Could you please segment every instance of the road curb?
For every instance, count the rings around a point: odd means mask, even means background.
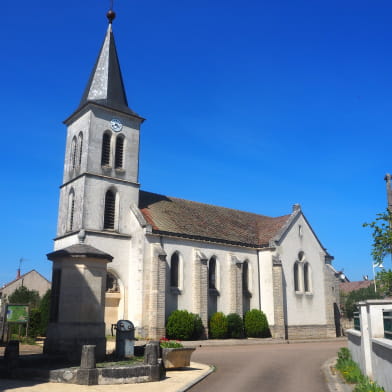
[[[206,372],[195,379],[191,381],[184,386],[177,390],[175,391],[178,392],[185,392],[204,379],[216,370],[215,366],[211,365],[210,365],[209,369]]]
[[[336,364],[337,356],[329,359],[322,365],[321,369],[324,375],[325,380],[327,385],[330,392],[353,392],[353,387],[346,383],[345,383],[338,372],[334,370],[334,365]]]

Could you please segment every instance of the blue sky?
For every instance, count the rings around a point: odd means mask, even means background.
[[[390,22],[392,3],[386,0],[313,2],[304,0],[267,2],[254,0],[144,1],[115,0],[116,19],[113,26],[130,107],[147,119],[142,128],[141,141],[140,182],[143,190],[274,216],[290,213],[292,204],[299,203],[322,243],[335,258],[334,265],[354,281],[372,273],[370,251],[371,233],[361,225],[386,208],[384,174],[392,170],[389,145],[392,121],[392,26]],[[51,264],[45,254],[52,250],[56,229],[59,188],[62,178],[66,128],[61,122],[77,107],[105,34],[107,24],[105,16],[110,1],[91,0],[59,2],[21,0],[3,3],[0,46],[1,56],[0,69],[3,167],[2,174],[2,256],[0,285],[12,280],[23,256],[22,273],[34,268],[50,279]]]

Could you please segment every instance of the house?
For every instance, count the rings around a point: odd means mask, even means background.
[[[0,289],[0,307],[3,301],[8,297],[17,289],[22,286],[23,286],[30,290],[36,290],[41,297],[51,288],[51,283],[47,279],[34,269],[22,275],[21,276],[19,268],[18,270],[16,278],[12,281],[4,285]]]
[[[107,268],[105,321],[107,332],[118,319],[130,319],[135,326],[137,335],[156,339],[165,334],[165,320],[174,309],[185,309],[199,315],[207,329],[209,316],[216,311],[241,314],[254,307],[266,313],[273,337],[288,338],[319,338],[335,336],[336,279],[331,264],[333,258],[323,246],[297,203],[285,216],[273,217],[206,204],[140,190],[139,177],[139,135],[144,119],[128,106],[112,28],[114,13],[108,12],[109,24],[102,47],[78,107],[65,121],[67,132],[63,181],[60,192],[57,234],[54,245],[55,255],[81,255],[83,249],[91,255],[113,258]]]

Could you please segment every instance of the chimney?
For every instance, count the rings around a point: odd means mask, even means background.
[[[17,271],[16,279],[20,279],[21,275],[20,270],[20,268],[18,268]]]

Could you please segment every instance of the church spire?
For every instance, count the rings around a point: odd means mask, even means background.
[[[112,23],[115,17],[114,11],[110,10],[107,14],[109,23],[105,38],[95,65],[93,69],[79,105],[79,109],[89,102],[91,102],[123,112],[138,116],[128,106],[128,104],[120,67],[112,28]]]

